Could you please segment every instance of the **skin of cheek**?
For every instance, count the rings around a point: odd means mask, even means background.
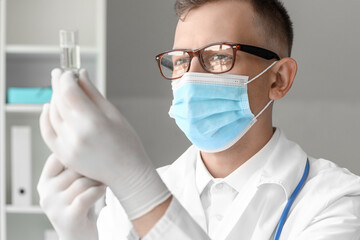
[[[271,69],[264,73],[264,74],[247,85],[248,90],[249,102],[251,110],[255,115],[261,111],[269,101],[269,94],[270,88],[268,82],[270,74]],[[249,80],[250,80],[266,69],[272,62],[260,59],[255,56],[251,56],[245,53],[241,53],[237,55],[236,62],[233,69],[227,73],[232,74],[249,76]]]
[[[269,93],[270,89],[268,87],[268,76],[271,75],[267,73],[263,73],[265,74],[255,80],[249,84],[248,85],[248,92],[250,107],[255,116],[256,115],[266,106],[266,104],[270,101],[269,97]]]

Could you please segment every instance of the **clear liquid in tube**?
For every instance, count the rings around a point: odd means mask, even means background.
[[[80,68],[81,63],[80,60],[80,50],[79,46],[75,45],[71,46],[62,46],[61,49],[61,67],[65,70],[67,70],[74,71],[76,74]]]

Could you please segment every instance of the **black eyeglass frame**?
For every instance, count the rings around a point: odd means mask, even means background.
[[[165,76],[162,71],[161,64],[161,60],[162,56],[170,52],[177,51],[181,51],[185,52],[189,55],[190,59],[189,61],[189,65],[186,71],[187,72],[189,71],[193,57],[197,56],[202,67],[205,71],[210,73],[219,74],[227,72],[231,70],[234,66],[236,59],[236,51],[240,51],[248,53],[262,58],[268,60],[274,59],[279,60],[281,59],[279,55],[269,50],[263,48],[250,45],[235,43],[221,42],[213,43],[205,46],[201,48],[195,50],[179,49],[175,49],[158,54],[155,58],[158,64],[159,69],[161,74],[165,79],[170,80],[180,79],[183,75],[174,78],[170,78]],[[230,46],[233,50],[233,54],[234,58],[232,64],[230,68],[222,72],[212,72],[207,70],[205,66],[201,57],[200,58],[201,54],[204,49],[216,45],[226,45]]]

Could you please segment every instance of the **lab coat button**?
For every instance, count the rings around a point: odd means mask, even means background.
[[[224,187],[224,183],[220,183],[216,185],[216,189],[220,190],[221,189]]]
[[[215,217],[218,221],[221,221],[223,218],[223,216],[219,214],[216,214]]]

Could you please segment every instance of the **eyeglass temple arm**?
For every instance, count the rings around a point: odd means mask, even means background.
[[[268,60],[275,59],[280,60],[280,57],[275,53],[271,51],[258,47],[247,45],[240,45],[240,49],[238,50],[249,53],[265,59]]]

